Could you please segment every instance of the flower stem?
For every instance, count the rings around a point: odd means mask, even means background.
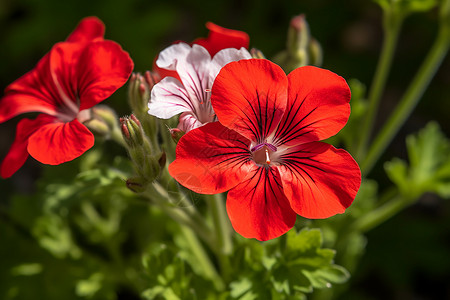
[[[450,43],[450,31],[449,27],[441,26],[439,33],[431,49],[420,68],[397,107],[373,142],[367,155],[361,165],[361,170],[363,174],[368,174],[381,155],[397,133],[403,124],[410,115],[420,99],[443,60],[448,51]]]
[[[187,226],[195,232],[210,248],[215,250],[217,248],[213,234],[195,208],[191,206],[187,206],[183,209],[174,205],[175,201],[171,197],[168,192],[155,182],[149,188],[143,195],[155,204],[170,217],[179,223]]]
[[[217,249],[216,254],[218,258],[222,273],[223,277],[226,278],[229,274],[229,261],[228,257],[232,252],[231,225],[229,221],[226,213],[226,209],[224,204],[224,200],[221,194],[216,194],[210,199],[209,199],[208,203],[213,221],[216,235],[217,239]]]
[[[351,228],[355,231],[363,233],[369,231],[374,228],[381,224],[414,202],[410,199],[405,197],[400,196],[396,196],[383,205],[378,208],[373,210],[363,217],[356,220]]]
[[[231,225],[229,221],[226,213],[226,209],[224,204],[224,200],[221,194],[215,194],[212,198],[208,203],[210,208],[217,236],[219,245],[219,249],[222,253],[227,255],[231,253],[232,251],[231,229],[230,227]]]
[[[192,251],[199,263],[205,275],[212,280],[215,286],[219,290],[224,290],[225,286],[223,281],[221,277],[220,277],[199,240],[191,229],[180,224],[181,230],[190,247]]]
[[[363,124],[359,141],[358,150],[358,157],[361,158],[366,154],[367,148],[373,129],[381,97],[385,87],[389,72],[391,68],[392,62],[401,28],[403,22],[403,18],[397,16],[392,13],[385,12],[385,34],[382,49],[368,97],[369,107],[368,105],[367,115]]]

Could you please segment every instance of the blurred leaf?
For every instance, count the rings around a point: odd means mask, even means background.
[[[246,253],[245,258],[247,264],[240,264],[240,278],[231,283],[231,296],[235,299],[305,299],[305,293],[311,293],[314,288],[329,288],[334,283],[344,283],[349,279],[349,273],[343,267],[335,265],[333,261],[335,250],[322,248],[322,235],[319,229],[304,229],[298,233],[293,229],[284,235],[285,245],[281,240],[277,243],[260,243],[252,241],[246,241],[245,248],[249,252],[254,252],[258,254]]]
[[[431,122],[417,134],[408,136],[406,140],[409,162],[409,166],[405,161],[395,158],[392,161],[385,163],[385,169],[389,177],[397,186],[403,196],[409,199],[416,199],[426,192],[433,192],[445,198],[450,198],[450,142],[442,133],[437,123]]]
[[[386,11],[397,11],[402,13],[406,15],[411,13],[418,12],[424,12],[429,10],[436,6],[438,2],[437,0],[373,0],[377,3]]]

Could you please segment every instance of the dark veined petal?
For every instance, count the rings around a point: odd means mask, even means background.
[[[38,129],[32,134],[28,140],[28,153],[34,158],[42,163],[52,165],[57,165],[74,159],[80,156],[94,145],[94,136],[87,128],[76,119],[68,123],[56,122],[50,123],[43,126]]]
[[[25,162],[29,155],[27,150],[28,142],[28,138],[37,130],[42,126],[51,122],[56,118],[48,116],[41,114],[37,118],[33,120],[25,118],[20,121],[17,126],[15,139],[8,153],[4,159],[1,165],[0,170],[0,174],[2,178],[7,178],[13,175]]]
[[[285,233],[294,226],[296,218],[296,214],[292,209],[289,202],[284,193],[282,188],[279,171],[275,168],[266,168],[253,165],[253,167],[244,181],[229,191],[226,205],[228,214],[233,227],[238,233],[247,238],[254,238],[263,241],[275,238]]]
[[[82,19],[73,32],[69,36],[67,39],[68,42],[89,42],[95,39],[102,39],[104,35],[105,27],[102,21],[95,17],[87,17]]]
[[[280,158],[283,162],[282,166],[278,166],[284,191],[291,204],[292,209],[300,215],[304,217],[313,219],[322,218],[326,218],[345,211],[345,209],[351,205],[356,195],[361,183],[361,173],[358,165],[348,152],[344,150],[335,148],[328,144],[320,142],[312,142],[288,149]]]
[[[218,122],[212,122],[190,131],[181,138],[176,147],[176,158],[174,162],[169,165],[169,173],[182,185],[198,193],[207,194],[214,194],[224,192],[237,185],[247,174],[248,170],[253,163],[249,161],[250,153],[248,149],[250,142],[239,134],[223,126]]]
[[[278,66],[268,60],[260,59],[249,59],[229,63],[222,68],[215,80],[212,89],[211,101],[219,121],[225,126],[238,132],[247,138],[255,142],[261,142],[272,133],[280,121],[286,108],[287,100],[287,79],[283,70]]]
[[[350,90],[345,80],[341,77],[330,71],[311,66],[304,66],[293,71],[288,75],[289,85],[288,104],[289,110],[287,110],[278,128],[274,137],[274,144],[296,145],[309,142],[323,140],[332,136],[339,132],[347,122],[350,112]]]
[[[102,41],[89,44],[82,53],[79,60],[76,76],[77,80],[77,89],[80,99],[80,110],[84,110],[93,106],[104,100],[110,96],[120,87],[125,84],[131,74],[134,65],[128,53],[122,49],[120,45],[112,41]]]
[[[229,29],[219,26],[211,22],[207,22],[206,25],[210,32],[207,38],[199,38],[192,43],[200,45],[207,49],[211,56],[212,57],[218,52],[223,49],[230,48],[234,48],[239,49],[242,47],[248,49],[249,45],[249,38],[248,34],[242,31]]]

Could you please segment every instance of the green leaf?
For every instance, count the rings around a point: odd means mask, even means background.
[[[404,161],[396,158],[385,164],[385,169],[388,176],[397,186],[402,195],[410,199],[416,199],[426,192],[433,192],[445,198],[450,197],[450,142],[441,131],[437,123],[431,122],[417,134],[408,136],[406,140],[409,161],[409,165]]]

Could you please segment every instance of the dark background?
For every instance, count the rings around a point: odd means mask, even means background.
[[[250,46],[260,49],[269,58],[285,47],[286,31],[290,18],[297,14],[305,13],[313,36],[322,44],[324,51],[324,67],[333,71],[347,79],[356,78],[369,87],[373,75],[382,41],[381,10],[374,2],[357,0],[341,1],[322,0],[306,1],[217,0],[213,1],[195,0],[187,1],[97,0],[44,0],[0,0],[0,88],[4,89],[7,85],[31,69],[37,62],[56,42],[64,40],[82,18],[91,15],[98,16],[106,24],[106,38],[117,41],[129,52],[135,63],[135,71],[144,71],[150,69],[154,58],[158,52],[176,40],[190,41],[208,35],[204,23],[211,21],[222,26],[247,32],[250,36]],[[352,277],[352,286],[342,299],[444,299],[450,296],[450,209],[449,202],[432,195],[426,195],[416,204],[368,234],[369,241],[365,255],[358,270]],[[407,85],[418,68],[437,33],[437,10],[426,13],[413,15],[406,20],[400,39],[388,85],[382,101],[378,123],[387,117],[402,95]],[[431,120],[437,120],[446,136],[450,129],[450,59],[447,57],[420,103],[383,158],[387,161],[394,156],[406,158],[405,136],[418,130]],[[1,201],[5,204],[12,193],[32,193],[34,179],[39,176],[40,164],[30,159],[11,179],[0,181]],[[5,156],[14,138],[14,129],[19,117],[0,125],[0,159]],[[108,103],[117,109],[120,115],[129,113],[125,97],[125,89],[120,89]],[[379,164],[373,172],[382,185],[389,184]]]

